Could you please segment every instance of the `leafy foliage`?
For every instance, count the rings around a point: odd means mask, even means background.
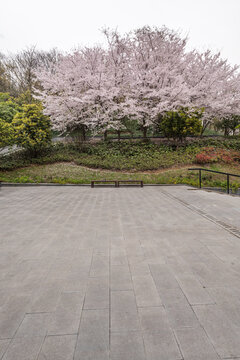
[[[225,117],[223,119],[219,119],[215,121],[215,128],[218,130],[222,130],[224,131],[224,135],[227,136],[231,133],[234,135],[236,131],[240,126],[240,115],[233,115]]]
[[[51,131],[50,122],[49,118],[42,113],[42,109],[41,105],[33,104],[23,105],[23,111],[16,114],[13,120],[14,134],[14,142],[24,148],[35,154],[41,151],[44,147],[49,145],[51,140]]]
[[[179,139],[180,141],[190,135],[195,135],[200,134],[202,126],[201,121],[202,111],[193,111],[189,113],[187,110],[180,110],[178,111],[169,111],[165,114],[161,120],[160,125],[160,129],[167,138]]]
[[[20,107],[10,95],[9,93],[0,93],[0,117],[3,121],[4,120],[9,123],[13,120],[14,115],[19,111],[20,111]]]
[[[7,146],[12,145],[13,139],[13,129],[12,125],[7,122],[4,120],[0,118],[0,148],[3,147]]]
[[[196,140],[190,143],[182,143],[182,145],[177,147],[170,144],[155,144],[148,142],[135,142],[131,141],[111,142],[102,142],[94,144],[84,144],[79,147],[74,144],[64,144],[58,143],[53,146],[45,146],[41,152],[41,156],[35,156],[26,151],[22,150],[10,155],[0,158],[0,170],[9,170],[34,164],[47,164],[61,162],[69,162],[97,169],[120,170],[134,171],[157,170],[196,163],[196,155],[202,152],[202,149],[209,147],[216,149],[231,149],[240,154],[240,143],[238,137],[226,139],[204,139]]]
[[[200,164],[217,163],[235,164],[233,162],[240,163],[240,152],[235,150],[227,149],[223,149],[212,147],[206,147],[201,150],[196,156],[196,162]]]

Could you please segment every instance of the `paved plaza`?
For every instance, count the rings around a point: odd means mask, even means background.
[[[0,360],[7,360],[193,360],[240,359],[240,198],[189,188],[185,186],[98,188],[71,186],[3,187],[0,191]]]

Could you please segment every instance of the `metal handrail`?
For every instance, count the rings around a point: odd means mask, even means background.
[[[212,170],[207,169],[203,168],[190,168],[187,170],[198,170],[199,172],[199,188],[202,188],[202,178],[201,171],[205,171],[215,173],[222,174],[227,176],[227,194],[229,194],[230,187],[229,182],[229,180],[230,176],[239,177],[240,179],[240,175],[229,173],[223,172]]]

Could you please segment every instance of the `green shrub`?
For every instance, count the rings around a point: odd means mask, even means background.
[[[168,139],[173,138],[175,141],[176,139],[181,141],[185,138],[190,135],[197,135],[201,133],[202,126],[201,121],[202,112],[197,110],[190,113],[184,109],[176,111],[168,111],[163,117],[160,122],[160,129],[163,133]]]
[[[13,120],[14,134],[14,143],[30,151],[34,155],[42,151],[45,147],[49,145],[51,141],[51,131],[50,122],[49,118],[42,113],[42,106],[35,104],[31,104],[27,105],[23,105],[23,111],[19,112],[15,115]]]
[[[215,120],[215,127],[217,130],[221,130],[224,131],[224,135],[228,137],[231,133],[232,134],[234,135],[236,130],[240,125],[240,116],[238,115],[234,115],[221,119]]]
[[[18,111],[20,111],[20,107],[11,96],[7,93],[0,93],[0,117],[3,121],[4,120],[9,123],[13,120],[13,118]]]
[[[13,128],[11,124],[0,118],[0,148],[3,147],[7,146],[12,145],[13,139]]]

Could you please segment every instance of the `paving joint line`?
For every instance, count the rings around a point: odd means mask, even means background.
[[[191,205],[185,201],[180,199],[177,197],[164,191],[160,191],[167,197],[176,200],[184,206],[188,208],[190,210],[198,214],[212,222],[218,225],[233,235],[239,238],[240,238],[240,230],[237,228],[224,222],[224,221],[219,220],[213,216],[198,208],[192,205]]]

